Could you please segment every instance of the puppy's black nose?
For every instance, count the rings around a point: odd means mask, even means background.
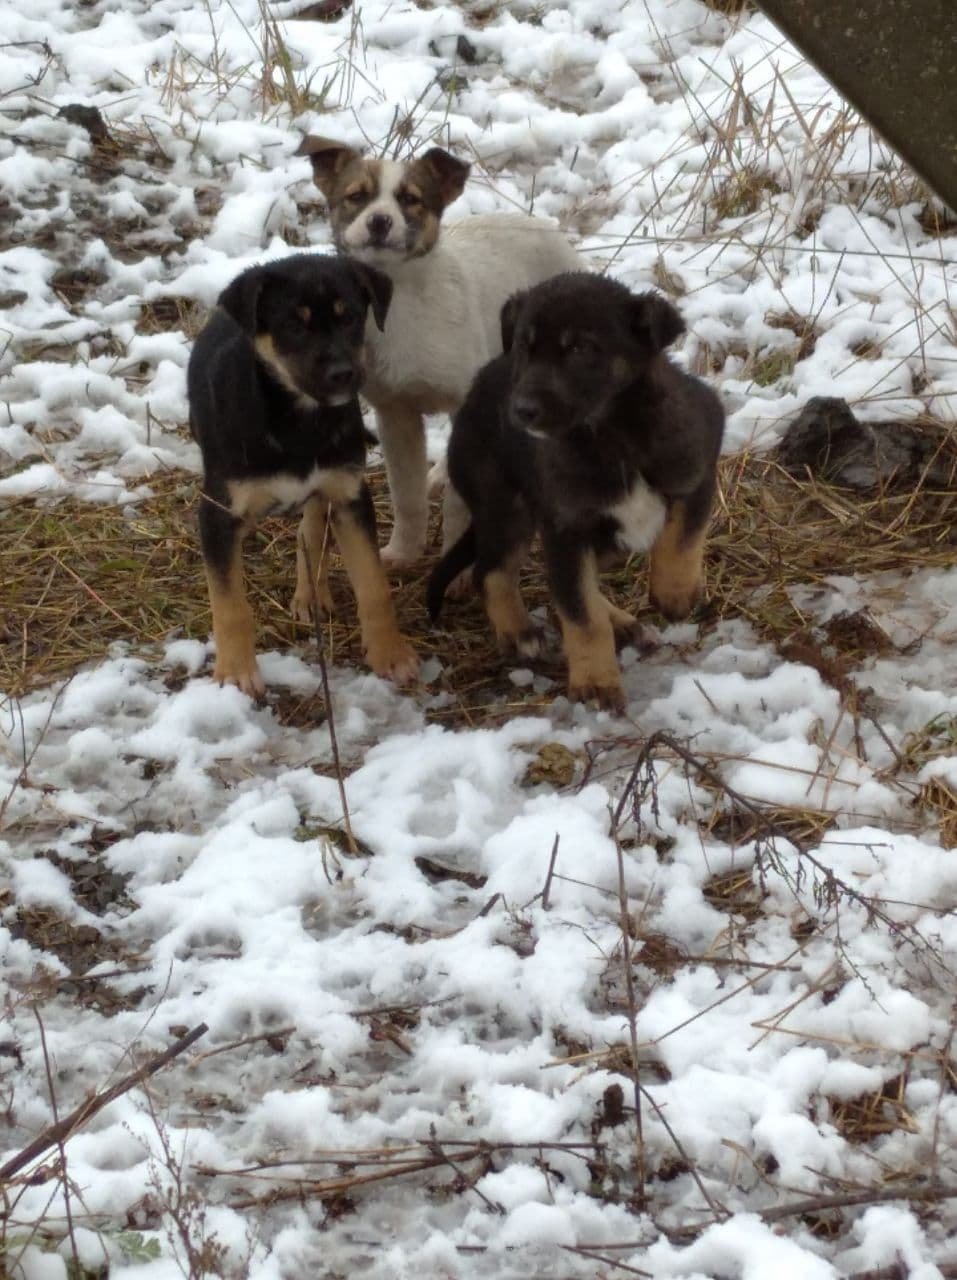
[[[355,373],[353,364],[345,362],[337,362],[326,366],[324,373],[327,386],[333,391],[350,390],[353,384]]]
[[[367,228],[370,235],[373,239],[383,240],[387,237],[393,225],[393,218],[387,214],[381,212],[370,215],[367,221]]]
[[[539,419],[541,410],[539,402],[533,398],[528,396],[517,395],[512,397],[510,403],[510,415],[513,422],[516,426],[526,429],[534,426]]]

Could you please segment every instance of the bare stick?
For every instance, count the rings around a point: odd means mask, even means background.
[[[213,1047],[194,1056],[188,1064],[188,1069],[193,1070],[202,1062],[211,1057],[262,1041],[273,1041],[284,1040],[296,1030],[295,1024],[269,1031],[251,1035],[235,1041]]]
[[[957,1001],[955,1001],[952,1009],[947,1038],[940,1052],[939,1087],[937,1105],[935,1109],[933,1125],[930,1164],[933,1178],[939,1176],[939,1152],[941,1121],[941,1110],[946,1092],[953,1083],[954,1077],[954,1070],[951,1058],[957,1025]]]
[[[792,1217],[834,1209],[899,1201],[925,1203],[937,1203],[957,1198],[957,1187],[950,1188],[938,1185],[901,1185],[894,1187],[850,1192],[792,1202],[758,1211],[759,1216],[767,1223],[774,1223]]]
[[[312,607],[323,696],[325,706],[335,773],[342,811],[346,838],[350,853],[354,856],[358,855],[359,849],[352,828],[345,788],[344,776],[336,731],[335,718],[324,647],[317,590],[317,575],[319,566],[313,564],[306,541],[300,534],[299,545],[305,561],[310,584]],[[329,522],[327,518],[321,557],[325,556]]]
[[[200,1024],[163,1051],[107,1089],[99,1093],[94,1093],[63,1119],[47,1127],[29,1144],[0,1168],[0,1183],[12,1178],[29,1165],[48,1149],[61,1143],[111,1102],[154,1075],[187,1049],[208,1030],[207,1024]]]
[[[790,1218],[823,1213],[828,1211],[897,1202],[935,1204],[957,1198],[957,1187],[947,1187],[936,1184],[902,1184],[897,1186],[867,1189],[828,1196],[813,1197],[753,1211],[764,1223],[773,1224]],[[678,1241],[693,1239],[721,1219],[716,1214],[715,1218],[666,1232],[670,1239]]]
[[[655,750],[663,748],[671,751],[701,778],[755,819],[764,835],[773,839],[779,834],[774,821],[757,802],[728,785],[717,770],[668,733],[656,730],[644,743],[640,750],[613,815],[612,834],[618,830],[628,800],[636,801],[638,783],[642,769],[653,762]],[[807,842],[787,836],[798,852],[799,860],[809,864],[820,875],[823,891],[835,899],[843,897],[861,907],[871,919],[876,920],[905,941],[914,951],[928,955],[947,973],[952,973],[938,949],[918,935],[918,941],[883,909],[879,899],[868,896],[837,876],[833,870],[811,852]],[[795,894],[801,878],[800,861],[796,879],[793,883],[784,876]]]
[[[2,822],[8,807],[17,789],[27,781],[29,768],[50,727],[56,710],[62,696],[74,677],[70,676],[57,691],[53,698],[43,725],[32,748],[27,751],[25,725],[21,706],[18,699],[11,706],[11,719],[14,715],[13,706],[14,704],[20,720],[20,734],[22,758],[23,763],[7,794],[0,803],[0,824]]]
[[[851,1273],[846,1280],[907,1280],[911,1272],[902,1262],[893,1264],[888,1267],[870,1270],[865,1272]],[[955,1280],[957,1276],[957,1264],[937,1263],[934,1269],[946,1280]]]
[[[64,1138],[60,1136],[57,1141],[60,1161],[60,1176],[62,1184],[67,1231],[71,1249],[72,1259],[78,1275],[82,1273],[74,1228],[67,1161]],[[34,1004],[33,1012],[38,1025],[44,1066],[51,1106],[55,1125],[59,1120],[58,1108],[44,1025],[38,1007]]]
[[[496,1214],[503,1215],[507,1212],[502,1204],[491,1200],[475,1185],[476,1179],[467,1177],[466,1175],[443,1149],[437,1140],[431,1139],[428,1145],[431,1152],[442,1159],[453,1171],[462,1182],[479,1197],[490,1211]]]
[[[230,1202],[230,1207],[236,1210],[267,1206],[277,1202],[291,1199],[299,1201],[310,1197],[323,1199],[352,1191],[362,1186],[438,1167],[449,1163],[447,1156],[433,1155],[427,1158],[409,1161],[362,1175],[341,1177],[315,1182],[300,1178],[291,1186],[278,1188],[261,1197],[251,1196]],[[460,1155],[458,1160],[468,1160],[487,1156],[487,1148],[477,1147]]]
[[[616,849],[618,870],[619,924],[622,940],[622,951],[628,1010],[628,1024],[633,1077],[634,1101],[636,1125],[635,1139],[640,1201],[644,1206],[646,1195],[645,1153],[643,1135],[639,1057],[637,1029],[637,1006],[632,968],[630,942],[630,921],[625,881],[623,852],[616,827],[613,833]]]
[[[597,1261],[618,1271],[637,1276],[650,1277],[652,1273],[606,1257],[596,1251],[580,1246],[572,1246],[562,1245],[563,1250],[572,1254]]]
[[[549,901],[550,893],[559,847],[560,839],[560,834],[556,832],[551,852],[548,869],[541,897],[543,910],[548,910],[550,905]]]
[[[683,1161],[686,1163],[689,1172],[703,1198],[711,1210],[716,1221],[723,1221],[732,1215],[725,1207],[718,1204],[710,1194],[701,1177],[694,1162],[686,1151],[678,1136],[667,1119],[663,1110],[644,1086],[642,1086],[642,1093],[655,1112]]]

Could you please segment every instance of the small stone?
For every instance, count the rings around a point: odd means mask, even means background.
[[[65,105],[59,109],[57,115],[71,123],[84,128],[94,142],[102,143],[111,141],[111,136],[108,128],[98,108],[90,105],[73,103]]]

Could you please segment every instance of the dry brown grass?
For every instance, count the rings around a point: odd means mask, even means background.
[[[129,508],[91,505],[69,499],[53,502],[19,499],[0,506],[0,534],[4,548],[4,615],[0,625],[0,689],[13,697],[68,676],[87,664],[102,660],[114,644],[124,644],[148,660],[158,658],[165,642],[175,637],[206,638],[209,632],[209,610],[196,529],[198,478],[175,471],[151,480],[152,496]],[[432,629],[424,609],[424,589],[430,562],[393,585],[401,625],[412,634],[422,655],[440,654],[457,696],[455,709],[437,712],[467,722],[494,700],[497,713],[504,715],[517,692],[495,650],[477,598],[448,605],[449,631]],[[303,646],[307,660],[315,645],[312,629],[292,621],[286,608],[294,583],[296,521],[280,518],[264,521],[247,540],[245,560],[248,592],[257,616],[260,650]],[[337,616],[324,630],[332,662],[363,664],[354,602],[344,573],[333,555],[333,589],[337,604]],[[370,475],[380,510],[386,503],[384,476],[377,470]],[[544,585],[532,586],[529,603],[545,600]],[[562,671],[556,654],[554,675]]]
[[[119,641],[150,660],[172,636],[207,638],[210,618],[195,529],[198,481],[177,471],[152,480],[153,496],[130,508],[19,498],[0,507],[5,567],[5,613],[0,629],[0,687],[10,696],[55,681],[102,657]],[[790,593],[795,584],[813,584],[834,573],[864,575],[888,569],[945,568],[957,563],[957,539],[952,518],[953,489],[925,487],[866,498],[785,473],[771,458],[746,453],[722,461],[720,491],[708,556],[710,602],[700,613],[703,629],[719,618],[745,617],[761,637],[798,650],[809,625]],[[439,684],[455,697],[437,716],[455,723],[471,723],[545,705],[547,699],[510,684],[507,665],[497,653],[478,598],[447,602],[441,627],[432,628],[424,609],[425,582],[433,558],[394,584],[400,622],[425,656],[436,654],[444,665]],[[246,563],[250,595],[258,616],[260,648],[303,646],[308,657],[314,642],[308,629],[292,621],[286,609],[294,574],[295,521],[279,519],[264,522],[247,541]],[[339,608],[325,635],[333,662],[362,664],[354,606],[344,573],[334,567],[333,586]],[[648,605],[644,566],[637,559],[606,576],[611,595],[646,621],[658,620]],[[828,635],[829,643],[853,662],[886,644],[886,637],[859,619]],[[530,608],[548,605],[540,563],[534,557],[524,577]],[[562,667],[557,641],[540,669],[560,682]],[[387,499],[381,470],[370,474],[383,525]],[[952,471],[957,470],[957,441],[943,443]],[[845,669],[834,659],[835,681]]]
[[[935,487],[925,484],[863,496],[808,478],[791,477],[770,457],[746,453],[722,463],[720,496],[709,551],[709,587],[713,609],[721,616],[747,617],[763,637],[778,640],[803,632],[809,623],[790,596],[794,585],[819,583],[832,574],[867,576],[881,571],[952,567],[957,561],[957,529],[953,518],[955,485],[957,481],[957,440],[945,435],[938,456],[948,472],[948,483]],[[860,652],[865,630],[863,624],[852,637]],[[882,642],[875,633],[874,646]]]
[[[856,1144],[863,1144],[898,1130],[917,1133],[919,1127],[905,1104],[905,1095],[909,1072],[903,1071],[884,1083],[880,1089],[849,1100],[830,1099],[830,1120],[846,1141]]]

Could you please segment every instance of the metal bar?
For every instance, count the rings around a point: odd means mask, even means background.
[[[756,0],[757,4],[802,53],[950,207],[957,210],[957,0]]]

